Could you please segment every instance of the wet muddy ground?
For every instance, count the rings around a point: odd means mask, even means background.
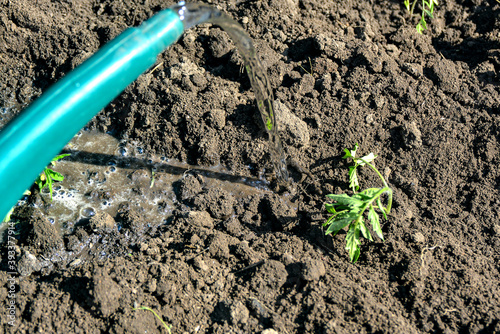
[[[6,246],[2,248],[0,333],[138,333],[166,331],[151,312],[132,309],[143,305],[153,310],[178,333],[500,333],[500,144],[499,82],[500,54],[500,5],[495,1],[448,1],[441,3],[423,36],[416,32],[417,17],[410,18],[401,1],[338,2],[318,0],[208,1],[242,23],[251,35],[274,88],[284,144],[294,184],[290,189],[276,189],[266,137],[242,63],[231,41],[223,31],[205,24],[190,30],[158,59],[156,66],[141,77],[89,123],[80,136],[107,135],[100,151],[86,147],[84,140],[66,148],[73,154],[53,168],[67,174],[52,203],[34,188],[15,212],[17,275],[9,274]],[[0,123],[4,123],[65,74],[129,26],[135,26],[174,2],[114,0],[52,1],[0,0]],[[386,241],[363,242],[359,263],[351,265],[344,247],[345,232],[325,238],[321,225],[328,216],[324,209],[325,194],[348,192],[347,162],[341,159],[344,148],[360,143],[361,153],[377,153],[376,164],[394,190],[393,211],[382,227]],[[377,179],[363,172],[362,187],[378,186]],[[11,322],[7,307],[15,300],[15,320]]]

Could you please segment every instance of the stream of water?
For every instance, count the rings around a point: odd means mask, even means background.
[[[256,99],[257,105],[270,140],[270,154],[273,166],[278,180],[284,182],[289,182],[289,176],[286,165],[286,161],[278,130],[278,126],[273,105],[274,98],[270,83],[265,70],[259,60],[251,39],[241,25],[225,14],[213,7],[204,4],[194,3],[187,4],[182,2],[172,8],[178,12],[180,18],[184,24],[184,29],[186,30],[195,25],[203,23],[211,23],[220,27],[230,36],[235,43],[238,50],[244,60],[246,70],[248,74]]]

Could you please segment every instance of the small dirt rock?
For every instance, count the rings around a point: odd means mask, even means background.
[[[233,42],[225,32],[220,29],[211,29],[209,34],[211,38],[208,48],[214,58],[219,58],[227,54],[234,46]]]
[[[421,132],[414,121],[403,125],[403,139],[406,147],[411,149],[412,148],[418,148],[422,147],[422,136]]]
[[[122,294],[121,288],[103,269],[99,269],[95,275],[93,276],[90,288],[90,293],[94,299],[94,303],[97,309],[103,316],[107,317],[114,313],[118,309],[119,305],[118,301]]]
[[[233,207],[235,203],[235,199],[228,191],[221,189],[215,188],[211,188],[205,193],[201,196],[195,198],[193,202],[197,206],[201,209],[207,209],[214,218],[219,219],[225,219],[232,215],[234,211]]]
[[[302,278],[307,281],[316,281],[326,274],[325,266],[321,260],[309,258],[305,258],[302,262],[302,266],[301,277]]]
[[[195,257],[193,260],[193,265],[197,268],[203,271],[208,271],[209,269],[209,267],[201,257]]]
[[[210,242],[209,249],[210,254],[216,258],[221,260],[226,259],[229,257],[229,250],[228,241],[226,235],[221,233],[215,233]]]
[[[285,137],[290,144],[294,146],[300,147],[309,145],[310,137],[309,131],[306,123],[293,114],[290,110],[285,104],[278,100],[275,101],[276,115],[277,121],[281,127],[281,131],[286,134]]]
[[[187,219],[188,223],[194,226],[212,229],[214,227],[214,223],[212,218],[208,212],[206,211],[190,211],[187,215]]]
[[[40,262],[34,255],[27,251],[24,251],[23,255],[20,258],[17,265],[18,273],[22,276],[28,276],[32,273],[40,270],[42,266]]]
[[[235,325],[244,324],[248,322],[249,316],[249,311],[241,301],[236,301],[231,304],[229,308],[230,316],[230,321]]]
[[[437,83],[444,92],[455,93],[459,91],[461,84],[460,76],[461,70],[453,61],[446,59],[442,59],[436,63],[432,66],[431,70],[435,79]]]
[[[106,212],[102,211],[97,211],[95,215],[91,218],[89,224],[92,231],[96,233],[111,233],[112,231],[117,230],[116,222],[115,221],[111,215]]]
[[[280,289],[286,281],[288,274],[283,263],[275,260],[266,260],[263,265],[257,268],[251,278],[250,282],[252,289],[256,291],[261,299],[264,301],[266,300],[266,295],[271,291],[275,291]]]
[[[226,122],[226,114],[224,110],[222,109],[214,109],[209,112],[208,117],[209,122],[217,129],[221,129],[225,126]]]
[[[177,196],[181,199],[179,200],[184,201],[193,197],[203,191],[202,186],[199,178],[194,175],[190,174],[185,174],[183,178],[179,181],[178,186],[178,192]]]
[[[425,243],[425,237],[422,233],[418,232],[414,234],[413,238],[415,242],[420,243]]]

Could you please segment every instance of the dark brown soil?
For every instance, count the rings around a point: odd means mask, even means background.
[[[441,3],[423,36],[415,32],[416,17],[410,19],[401,1],[338,1],[312,0],[226,1],[209,1],[245,25],[268,71],[280,109],[285,116],[281,134],[288,157],[311,173],[289,168],[299,190],[294,197],[283,193],[235,197],[231,192],[204,186],[204,178],[188,172],[175,188],[178,206],[167,224],[142,220],[141,213],[124,205],[115,218],[100,212],[70,235],[60,236],[40,210],[28,207],[17,210],[19,241],[16,253],[19,273],[16,277],[14,327],[8,316],[10,286],[6,246],[2,254],[0,298],[3,303],[0,333],[147,333],[165,331],[151,312],[132,309],[141,305],[151,308],[178,333],[500,333],[500,99],[498,71],[500,67],[500,4],[493,0],[448,0]],[[143,75],[89,124],[89,128],[108,132],[121,139],[137,139],[146,151],[200,166],[223,165],[232,175],[256,176],[264,172],[272,179],[267,139],[257,112],[248,78],[241,71],[241,60],[227,36],[218,28],[202,26],[188,31],[182,39],[159,57],[156,69]],[[173,1],[91,0],[72,1],[44,0],[0,0],[0,106],[22,109],[52,84],[127,27],[139,24]],[[341,158],[343,149],[359,142],[362,153],[373,152],[379,156],[375,162],[395,191],[394,210],[382,228],[386,242],[363,242],[360,260],[355,266],[348,261],[342,232],[334,238],[324,236],[320,224],[328,217],[324,209],[325,194],[348,192],[347,165]],[[377,179],[365,172],[362,187],[377,186]]]

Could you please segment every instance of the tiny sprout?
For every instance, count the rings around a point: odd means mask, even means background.
[[[153,313],[156,318],[159,319],[159,320],[166,329],[169,334],[171,334],[171,324],[170,326],[166,324],[163,320],[155,311],[148,307],[144,306],[137,306],[139,307],[135,307],[131,308],[135,311],[138,310],[145,310],[150,312]]]
[[[53,198],[53,183],[59,181],[63,181],[65,176],[53,170],[46,166],[45,168],[35,181],[35,183],[39,188],[40,192],[46,187],[48,187],[50,195],[51,202]],[[50,164],[51,165],[55,166],[57,161],[71,154],[62,154],[53,158]]]
[[[429,18],[433,18],[434,9],[438,4],[438,0],[422,0],[422,11],[421,18],[419,22],[416,27],[418,33],[422,34],[425,29],[427,29],[427,23],[425,19],[426,14]],[[404,0],[404,4],[411,17],[413,15],[417,0],[412,1],[410,0]]]

